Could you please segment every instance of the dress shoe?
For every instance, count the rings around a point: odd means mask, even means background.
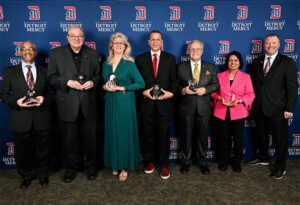
[[[40,185],[43,186],[47,186],[49,183],[49,178],[47,177],[40,177],[39,180]]]
[[[89,172],[87,175],[88,180],[94,180],[98,177],[97,176],[96,172]]]
[[[65,183],[69,183],[73,181],[76,177],[76,172],[74,171],[66,171],[65,176],[64,174],[63,180]]]
[[[225,165],[220,164],[219,166],[218,164],[218,168],[219,170],[224,172],[225,171],[229,168],[227,167],[229,166]]]
[[[285,174],[286,174],[286,170],[284,169],[277,169],[279,168],[276,169],[272,172],[270,176],[271,178],[276,180],[281,179],[282,179]]]
[[[183,175],[184,174],[186,173],[189,172],[189,165],[181,165],[180,171]]]
[[[20,185],[21,190],[22,189],[25,189],[31,185],[32,179],[23,179]]]
[[[200,169],[201,173],[205,175],[209,175],[210,171],[207,165],[200,165]]]
[[[241,166],[239,165],[232,165],[232,168],[233,172],[240,173],[242,170]]]

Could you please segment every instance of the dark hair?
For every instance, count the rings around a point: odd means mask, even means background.
[[[271,33],[272,34],[267,34],[264,39],[265,40],[267,39],[265,38],[272,37],[277,37],[278,39],[279,40],[280,40],[279,36],[277,34]]]
[[[150,39],[151,35],[154,33],[159,33],[161,36],[162,39],[162,33],[158,30],[154,30],[150,32],[148,39]]]
[[[243,67],[243,60],[241,55],[240,52],[236,51],[234,51],[230,52],[229,54],[227,54],[225,63],[225,67],[228,68],[228,64],[230,56],[234,55],[235,56],[237,57],[240,63],[239,69]]]

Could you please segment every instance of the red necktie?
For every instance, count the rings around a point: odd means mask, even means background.
[[[29,89],[29,90],[33,90],[34,86],[34,82],[33,75],[31,71],[32,66],[30,65],[26,65],[27,69],[28,67],[27,78],[27,82]]]
[[[271,61],[270,63],[271,57],[267,57],[267,62],[263,70],[263,75],[265,78],[270,69],[270,67]]]
[[[153,56],[153,63],[152,61],[153,65],[153,70],[155,78],[157,75],[157,54],[153,54],[154,58]]]

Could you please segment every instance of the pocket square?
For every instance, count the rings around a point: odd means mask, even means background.
[[[208,69],[205,74],[208,75],[210,75],[210,73]]]

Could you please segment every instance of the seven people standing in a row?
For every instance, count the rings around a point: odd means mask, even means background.
[[[214,124],[217,128],[216,136],[219,170],[226,171],[230,163],[234,172],[242,172],[241,165],[243,153],[243,130],[246,117],[252,112],[257,126],[258,150],[258,159],[251,161],[252,164],[269,165],[268,150],[269,128],[275,140],[276,162],[270,176],[275,179],[281,179],[286,173],[286,165],[288,141],[288,121],[293,115],[296,103],[298,86],[297,79],[297,70],[293,60],[279,53],[280,41],[276,34],[267,35],[264,42],[265,55],[254,60],[249,70],[250,76],[240,70],[244,65],[240,52],[234,51],[226,55],[225,70],[217,75],[214,64],[201,60],[205,45],[199,40],[192,40],[188,46],[189,61],[176,65],[175,57],[163,50],[163,37],[161,31],[155,30],[149,34],[148,42],[150,50],[137,56],[134,60],[131,56],[131,46],[126,36],[120,32],[112,35],[109,44],[109,55],[103,65],[102,74],[103,84],[101,80],[99,57],[96,51],[84,45],[84,32],[81,27],[71,26],[67,33],[68,45],[51,50],[47,74],[45,69],[35,64],[35,58],[37,54],[36,46],[30,41],[24,41],[20,46],[22,61],[19,65],[7,68],[4,73],[3,85],[0,98],[11,108],[10,125],[14,140],[17,169],[22,178],[20,188],[26,189],[37,176],[42,187],[48,185],[49,181],[49,142],[51,121],[49,107],[53,98],[56,100],[64,151],[65,169],[63,181],[68,184],[75,179],[80,153],[84,155],[87,178],[93,181],[97,176],[96,153],[97,119],[99,108],[97,104],[97,88],[102,86],[105,91],[104,136],[104,166],[112,170],[112,175],[118,176],[120,181],[126,181],[130,170],[134,170],[141,160],[140,153],[145,164],[145,174],[152,174],[157,167],[162,179],[170,178],[169,159],[170,142],[168,132],[176,98],[179,103],[179,114],[180,152],[181,160],[180,173],[188,173],[194,152],[201,173],[208,175],[210,171],[206,161],[208,145],[208,133],[211,116],[211,105],[214,104]],[[235,146],[231,147],[231,135]]]

